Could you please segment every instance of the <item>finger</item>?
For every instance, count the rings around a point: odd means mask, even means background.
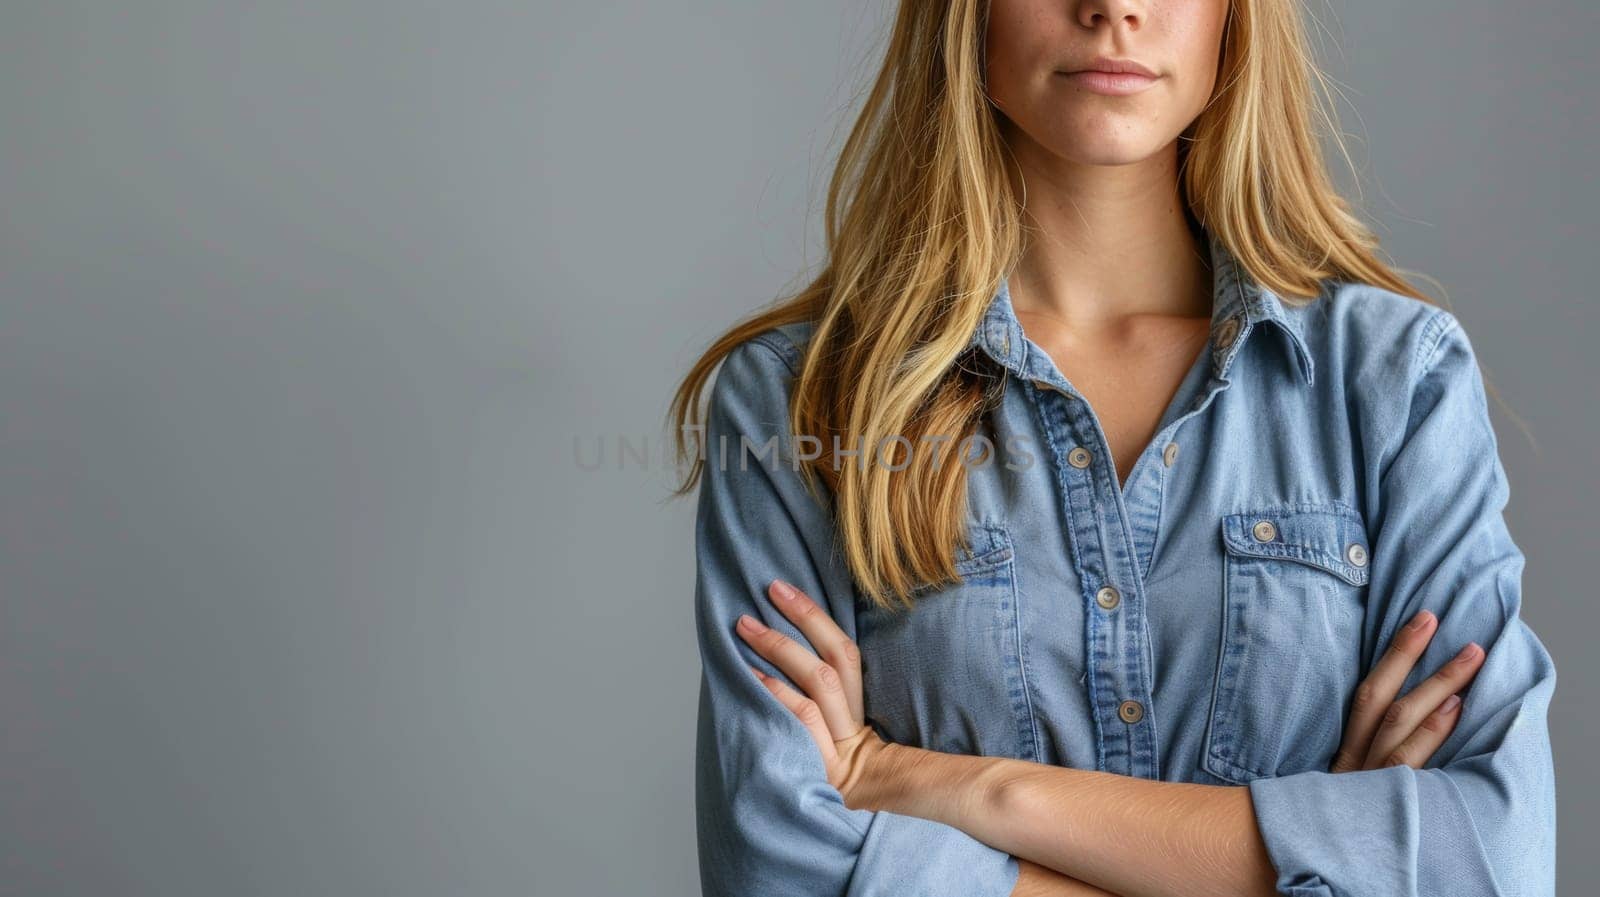
[[[860,726],[854,722],[838,673],[808,648],[777,630],[766,626],[746,613],[741,615],[737,628],[741,636],[760,655],[771,662],[805,692],[806,697],[817,705],[828,728],[840,738],[856,731]]]
[[[1408,765],[1417,769],[1422,769],[1455,727],[1460,717],[1461,700],[1459,695],[1451,694],[1405,739],[1383,759],[1380,766]]]
[[[1425,717],[1437,709],[1449,694],[1463,690],[1470,682],[1482,664],[1485,654],[1476,642],[1467,645],[1450,661],[1408,693],[1391,703],[1373,740],[1363,768],[1375,768],[1415,730]]]
[[[1370,752],[1371,743],[1385,713],[1436,630],[1437,619],[1430,611],[1422,610],[1412,618],[1411,622],[1397,633],[1375,667],[1357,688],[1341,746],[1330,768],[1334,772],[1346,772],[1361,769]]]
[[[769,691],[789,710],[799,719],[817,744],[824,762],[825,769],[834,769],[838,762],[838,756],[832,732],[826,723],[817,704],[795,690],[780,679],[768,675],[752,666],[752,671]]]
[[[768,593],[774,604],[801,632],[821,657],[839,676],[855,729],[864,724],[862,673],[858,646],[816,602],[799,589],[779,579],[769,585]]]

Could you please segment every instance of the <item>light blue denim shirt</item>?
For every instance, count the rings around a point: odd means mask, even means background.
[[[959,556],[964,583],[928,590],[908,616],[879,610],[859,597],[837,548],[831,508],[811,498],[796,470],[786,404],[810,324],[776,327],[739,345],[723,363],[711,389],[697,521],[696,623],[702,666],[696,772],[698,836],[704,893],[743,897],[1004,897],[1014,888],[1017,860],[947,825],[894,813],[848,809],[829,783],[812,736],[750,673],[750,665],[781,676],[735,634],[736,617],[747,612],[803,642],[803,637],[763,596],[771,579],[786,579],[823,603],[863,653],[866,716],[887,740],[946,752],[1000,756],[1151,779],[1248,786],[1282,894],[1306,897],[1554,895],[1556,798],[1546,715],[1557,677],[1549,652],[1519,615],[1524,559],[1502,517],[1509,494],[1473,350],[1457,319],[1444,309],[1370,285],[1329,281],[1314,305],[1296,309],[1253,281],[1216,237],[1207,235],[1215,275],[1212,334],[1122,487],[1092,408],[1018,323],[1003,279],[972,342],[1008,375],[1003,399],[984,421],[993,463],[969,466],[971,552]],[[1403,766],[1330,774],[1355,690],[1398,629],[1423,607],[1437,615],[1438,628],[1402,695],[1475,640],[1487,651],[1453,731],[1423,770]],[[757,453],[775,436],[779,452]]]

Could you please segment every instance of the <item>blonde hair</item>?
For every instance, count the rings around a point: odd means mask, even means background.
[[[676,390],[668,415],[680,466],[694,459],[676,495],[694,490],[704,461],[690,449],[685,429],[702,425],[699,397],[717,364],[735,347],[763,331],[789,323],[815,322],[792,391],[789,432],[816,436],[824,444],[879,446],[898,435],[920,446],[924,435],[948,436],[952,446],[974,433],[998,386],[997,375],[964,355],[999,281],[1017,263],[1026,227],[1007,173],[1008,152],[983,85],[986,0],[901,0],[880,71],[840,155],[826,194],[826,265],[810,284],[733,326],[705,350]],[[1296,0],[1233,0],[1225,27],[1217,86],[1202,113],[1179,140],[1180,186],[1192,215],[1231,250],[1244,270],[1289,304],[1310,304],[1328,278],[1365,282],[1432,303],[1377,257],[1378,241],[1329,181],[1313,124],[1314,114],[1333,122],[1313,88],[1313,79],[1327,91],[1308,48]],[[802,469],[813,493],[818,475],[833,492],[839,543],[861,595],[884,608],[911,606],[913,589],[960,580],[954,568],[954,546],[967,547],[966,464],[935,464],[930,452],[914,452],[909,459],[868,465],[806,462]]]

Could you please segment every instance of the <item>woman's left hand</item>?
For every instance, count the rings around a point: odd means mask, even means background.
[[[865,721],[860,653],[856,644],[839,627],[825,610],[799,590],[778,579],[769,585],[768,594],[779,611],[800,630],[815,651],[748,615],[742,615],[735,630],[753,649],[803,689],[803,693],[780,679],[751,668],[760,680],[807,728],[820,749],[830,784],[838,790],[851,809],[871,809],[867,796],[872,792],[874,776],[888,746]]]

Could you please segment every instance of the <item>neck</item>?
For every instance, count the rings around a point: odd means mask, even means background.
[[[1019,314],[1041,314],[1083,328],[1118,324],[1134,314],[1211,318],[1213,279],[1206,247],[1186,216],[1177,186],[1177,143],[1141,162],[1114,166],[1089,165],[1052,156],[1013,127],[1008,135],[1026,186],[1024,218],[1030,233],[1023,255],[1010,279],[1013,304]]]

